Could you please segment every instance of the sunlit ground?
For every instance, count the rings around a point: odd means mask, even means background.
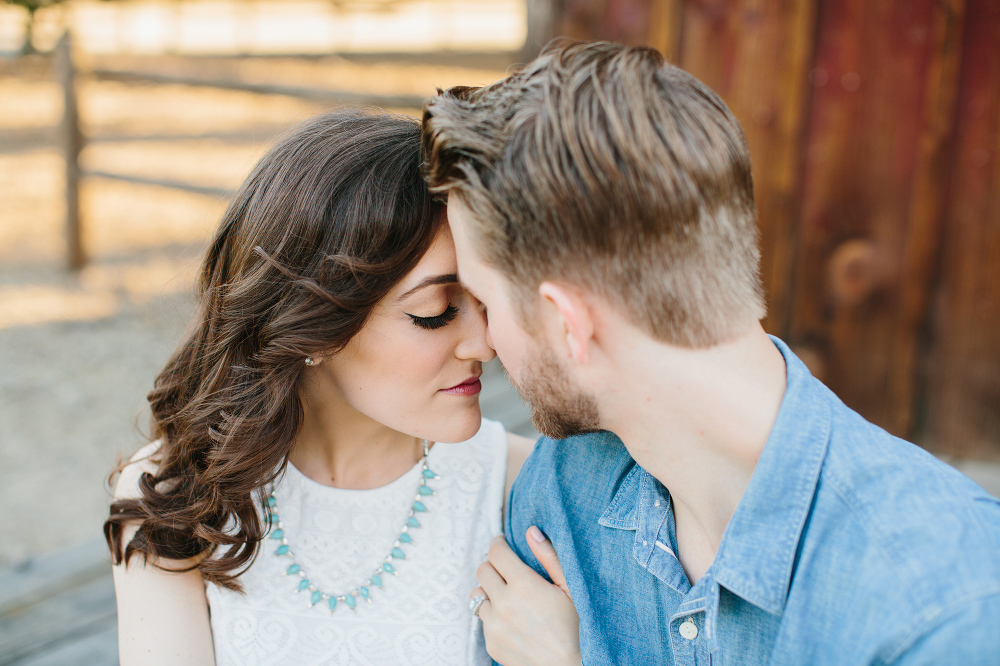
[[[192,288],[201,253],[225,205],[221,198],[95,178],[85,179],[80,193],[85,246],[92,261],[76,276],[64,272],[63,168],[56,130],[61,113],[61,94],[43,59],[0,60],[0,484],[9,498],[3,527],[10,538],[0,541],[0,569],[29,557],[98,535],[108,499],[101,482],[120,452],[129,452],[142,443],[144,396],[185,326],[193,305]],[[78,88],[84,132],[91,139],[80,158],[84,168],[183,181],[227,189],[235,187],[274,136],[324,107],[293,98],[200,88],[101,82],[82,77]],[[452,3],[402,3],[403,14],[367,9],[356,19],[337,19],[327,3],[250,3],[258,13],[252,39],[236,47],[221,16],[235,3],[182,3],[181,51],[316,50],[339,39],[338,48],[365,43],[367,50],[453,48],[516,48],[524,28],[521,3],[482,3],[475,11],[455,14]],[[78,41],[81,65],[140,69],[374,93],[432,94],[436,86],[487,83],[503,76],[505,70],[434,66],[412,62],[353,63],[336,57],[188,61],[174,54],[149,54],[159,47],[151,36],[144,45],[131,27],[171,4],[93,2],[74,5],[63,15],[79,22]],[[440,10],[442,17],[431,32],[415,22],[407,40],[399,33],[400,16]],[[16,47],[9,6],[0,11],[0,52]],[[35,44],[41,49],[54,42],[51,11],[39,27]],[[316,29],[289,41],[309,15],[328,27],[321,40]],[[343,40],[364,24],[371,32],[370,42]],[[122,6],[114,32],[108,25],[109,7]],[[217,43],[208,38],[213,20],[221,23]],[[329,28],[340,20],[351,28]]]

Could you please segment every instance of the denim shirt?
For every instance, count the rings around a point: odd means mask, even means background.
[[[633,461],[619,439],[609,432],[558,440],[541,439],[512,488],[505,529],[510,545],[527,564],[546,575],[526,544],[526,528],[535,524],[553,541],[580,617],[580,637],[584,666],[641,664],[754,665],[953,664],[967,666],[1000,664],[1000,502],[966,477],[920,449],[863,420],[815,378],[782,341],[773,339],[786,361],[788,386],[762,455],[707,572],[692,586],[679,563],[670,491]]]

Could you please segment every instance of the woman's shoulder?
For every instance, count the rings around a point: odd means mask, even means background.
[[[161,442],[157,440],[140,448],[121,469],[115,488],[114,496],[115,500],[126,499],[132,499],[141,496],[139,485],[140,478],[145,473],[155,474],[159,468],[157,457],[161,447]]]
[[[535,440],[523,436],[508,432],[506,433],[507,445],[507,465],[511,478],[516,477],[524,463],[533,450],[535,445]]]
[[[534,449],[535,441],[531,439],[512,433],[507,433],[507,453],[506,468],[504,490],[504,498],[509,497],[511,488],[518,475],[525,461]]]

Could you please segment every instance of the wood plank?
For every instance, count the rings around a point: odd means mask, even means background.
[[[276,84],[255,83],[231,79],[205,78],[128,70],[96,68],[89,72],[95,79],[136,83],[169,84],[222,89],[269,95],[282,95],[332,104],[340,104],[352,106],[370,106],[384,108],[411,109],[421,109],[426,98],[416,95],[385,95]]]
[[[83,243],[83,232],[81,223],[79,199],[80,177],[79,157],[82,151],[84,141],[80,126],[76,87],[76,68],[73,61],[73,48],[70,34],[67,30],[56,45],[54,64],[57,78],[63,93],[63,113],[60,125],[60,134],[65,165],[64,169],[66,256],[67,268],[71,271],[78,271],[84,267],[86,259]]]
[[[76,587],[111,575],[109,552],[103,537],[96,537],[83,543],[29,560],[24,564],[0,574],[0,618],[23,612],[26,608]]]
[[[761,272],[768,299],[768,315],[764,322],[767,331],[785,336],[791,292],[790,286],[796,242],[797,197],[801,182],[802,145],[809,91],[808,70],[813,55],[816,16],[815,3],[810,0],[723,0],[714,2],[689,2],[685,4],[679,64],[717,91],[743,125],[749,146],[753,167],[762,249]]]
[[[925,80],[924,126],[919,140],[916,166],[899,273],[899,297],[891,347],[895,356],[889,377],[890,393],[894,398],[888,421],[916,436],[914,422],[920,385],[923,381],[920,365],[927,352],[924,331],[933,288],[938,277],[941,239],[944,232],[945,206],[954,149],[954,127],[962,46],[965,0],[949,0],[938,5],[942,9],[933,15],[931,40],[932,57]]]
[[[953,455],[1000,460],[1000,268],[1000,85],[1000,6],[992,0],[968,0],[956,119],[956,156],[951,166],[949,199],[947,204],[941,279],[931,324],[931,361],[928,371],[927,412],[928,430],[925,444]]]
[[[684,4],[683,0],[654,0],[650,12],[650,24],[647,36],[647,42],[662,52],[669,63],[679,64],[682,43]]]
[[[924,271],[912,279],[902,271],[925,259],[935,224],[934,209],[941,193],[935,189],[933,160],[942,153],[950,97],[943,76],[953,64],[953,53],[961,31],[954,29],[961,3],[943,4],[930,0],[871,3],[851,0],[822,5],[808,131],[799,249],[795,269],[790,341],[816,350],[826,368],[825,380],[846,402],[868,418],[901,436],[913,435],[913,404],[919,318],[911,310],[926,301],[932,272]],[[928,210],[915,210],[913,206],[929,206]]]
[[[117,621],[111,619],[108,626],[95,628],[93,633],[64,641],[58,644],[48,646],[41,652],[9,664],[9,666],[60,666],[75,665],[98,666],[115,666],[119,665]]]
[[[632,45],[649,44],[653,4],[660,0],[563,0],[558,5],[557,15],[554,21],[555,35],[584,40],[607,40]]]
[[[789,324],[789,341],[810,350],[825,371],[819,377],[839,390],[836,371],[826,371],[830,366],[839,367],[839,359],[830,355],[833,306],[827,283],[827,265],[839,243],[855,238],[865,239],[869,232],[853,172],[863,160],[861,145],[865,138],[855,136],[861,113],[860,74],[864,45],[862,27],[865,17],[865,2],[825,3],[819,17],[819,33],[815,62],[810,74],[813,86],[806,139],[799,248],[793,280],[792,312]],[[867,256],[867,245],[843,249],[852,251],[839,261],[851,269]]]
[[[0,652],[6,661],[13,662],[41,653],[53,645],[76,638],[85,637],[106,629],[116,621],[115,587],[109,570],[107,575],[44,600],[20,611],[0,617]]]
[[[227,199],[232,197],[234,191],[229,189],[195,184],[168,178],[156,178],[134,175],[114,173],[100,170],[85,170],[80,175],[136,184],[179,190],[221,199]]]

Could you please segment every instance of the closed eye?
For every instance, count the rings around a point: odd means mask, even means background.
[[[431,330],[438,329],[446,325],[455,319],[459,311],[457,308],[449,304],[443,313],[439,315],[428,317],[420,317],[407,313],[415,325],[421,328]]]

